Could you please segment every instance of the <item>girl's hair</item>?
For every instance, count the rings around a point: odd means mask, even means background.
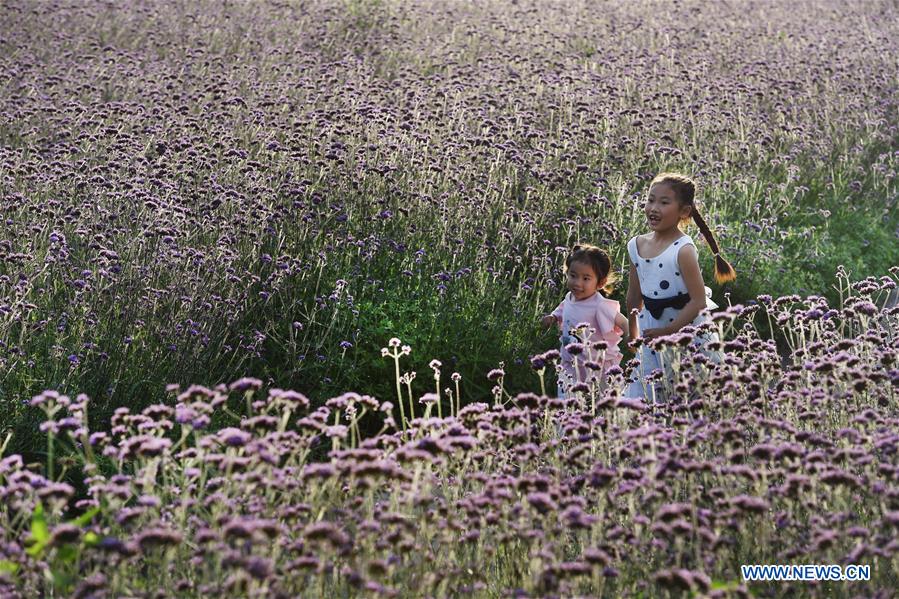
[[[573,263],[578,262],[589,265],[593,270],[597,278],[599,289],[605,295],[610,294],[613,290],[613,286],[617,279],[615,273],[611,271],[611,261],[609,256],[605,251],[598,247],[587,244],[579,244],[574,246],[565,261],[565,270],[567,271]]]
[[[650,187],[660,183],[670,185],[681,205],[687,205],[691,207],[691,217],[698,227],[700,231],[712,250],[715,258],[715,279],[719,284],[735,280],[736,274],[731,264],[722,256],[717,240],[706,222],[699,213],[695,202],[696,186],[693,180],[683,174],[666,172],[658,175],[652,180]]]

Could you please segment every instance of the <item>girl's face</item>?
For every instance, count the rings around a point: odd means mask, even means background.
[[[648,196],[644,209],[647,219],[648,226],[652,231],[665,232],[677,227],[682,220],[690,216],[691,210],[690,205],[682,205],[671,186],[666,183],[657,183],[651,187]]]
[[[600,283],[592,266],[584,262],[576,261],[570,264],[567,270],[567,285],[576,300],[581,300],[588,299],[594,295],[600,287]]]

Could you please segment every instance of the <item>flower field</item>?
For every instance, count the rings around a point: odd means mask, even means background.
[[[136,412],[118,408],[107,431],[93,432],[88,423],[92,402],[82,394],[73,399],[48,390],[29,403],[44,414],[48,448],[67,442],[75,448],[85,476],[76,487],[32,471],[17,454],[0,460],[5,540],[0,558],[4,594],[99,596],[256,596],[260,597],[409,596],[661,596],[685,593],[721,597],[797,593],[812,596],[890,596],[897,584],[899,545],[899,372],[896,347],[898,308],[881,311],[873,300],[896,286],[892,277],[847,285],[842,309],[830,309],[822,297],[764,297],[753,307],[735,306],[715,316],[711,326],[728,335],[725,361],[714,365],[701,352],[683,354],[675,396],[668,404],[651,405],[618,396],[622,373],[613,374],[611,387],[564,401],[526,392],[509,397],[500,390],[492,403],[474,402],[436,418],[433,393],[416,400],[420,416],[397,423],[397,404],[416,399],[398,387],[395,402],[347,392],[315,409],[301,392],[261,388],[261,380],[246,377],[218,387],[169,388],[175,400]],[[738,566],[764,563],[867,564],[872,578],[866,582],[743,583]],[[791,361],[784,364],[773,342],[762,338],[751,321],[771,319],[790,329]],[[241,418],[238,426],[209,430],[210,416],[220,410]],[[398,364],[410,358],[410,348],[391,338],[383,353]],[[376,416],[385,422],[379,435],[360,437],[360,421]],[[660,352],[679,341],[673,337],[655,341]],[[555,354],[538,356],[541,376]],[[440,363],[431,363],[439,386]],[[492,375],[502,388],[503,371]]]
[[[665,2],[354,0],[176,1],[9,0],[0,6],[0,202],[0,594],[12,596],[640,596],[889,596],[898,585],[899,443],[896,283],[899,276],[897,10],[894,2]],[[659,351],[681,352],[670,404],[647,405],[618,397],[628,358],[607,385],[569,400],[553,399],[557,340],[536,322],[562,298],[560,264],[576,241],[602,245],[625,274],[627,239],[646,230],[640,207],[649,179],[664,169],[686,172],[699,181],[702,209],[739,277],[713,294],[726,309],[712,319],[727,358],[716,365],[681,348],[697,330],[659,341]],[[868,582],[745,583],[738,566],[751,563],[870,564]],[[699,247],[702,270],[710,280],[711,253]]]

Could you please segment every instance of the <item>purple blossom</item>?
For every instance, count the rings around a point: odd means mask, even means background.
[[[488,380],[492,381],[496,381],[505,376],[504,370],[500,369],[494,369],[489,371],[487,375]]]
[[[182,539],[181,534],[176,531],[170,529],[159,527],[154,528],[149,528],[137,536],[136,543],[144,552],[156,547],[177,545],[181,543]]]
[[[233,391],[242,392],[258,390],[262,385],[262,381],[258,379],[250,377],[244,377],[233,382],[228,385],[228,390]]]
[[[252,435],[240,429],[232,427],[222,429],[218,433],[218,439],[224,444],[231,447],[241,447],[247,444],[252,439]]]

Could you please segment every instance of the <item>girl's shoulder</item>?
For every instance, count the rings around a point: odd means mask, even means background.
[[[652,238],[652,232],[647,234],[634,236],[628,241],[627,248],[630,260],[634,264],[638,264],[642,256],[640,252],[639,246],[641,242],[650,242]],[[689,235],[684,234],[673,242],[655,257],[646,260],[655,260],[667,252],[673,249],[679,252],[680,248],[689,245],[696,245]]]
[[[692,252],[694,256],[696,253],[696,245],[694,241],[690,236],[685,234],[676,241],[672,243],[672,247],[676,248],[676,252],[679,260],[680,256],[681,257],[683,249],[691,245],[693,249]]]
[[[635,245],[637,245],[638,241],[638,240],[642,240],[648,238],[649,234],[644,234],[640,235],[636,235],[631,238],[628,242],[628,246]]]
[[[621,309],[619,301],[607,298],[597,293],[598,298],[596,304],[595,318],[596,322],[599,326],[599,330],[604,332],[610,330],[614,327],[615,317],[620,313]]]
[[[683,249],[691,245],[695,249],[696,245],[693,239],[688,234],[684,234],[671,242],[656,258],[658,258],[670,252],[674,252],[679,258]]]
[[[630,260],[632,264],[637,264],[639,255],[637,244],[637,240],[640,235],[632,237],[627,244],[627,249]]]
[[[695,248],[695,243],[691,236],[686,233],[679,238],[672,244],[681,247],[688,245],[693,245]]]
[[[620,312],[620,301],[603,296],[598,293],[596,294],[597,300],[597,308],[598,310],[607,314],[614,314]]]

